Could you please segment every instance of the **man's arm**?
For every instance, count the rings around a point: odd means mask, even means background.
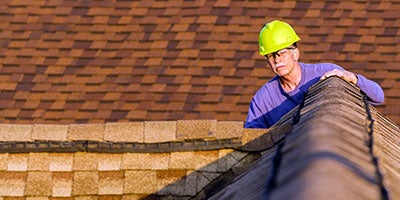
[[[331,76],[338,76],[350,83],[355,84],[361,91],[365,93],[368,98],[369,102],[374,105],[379,105],[383,103],[384,101],[384,93],[382,89],[377,83],[373,81],[368,79],[360,74],[356,74],[352,72],[343,69],[335,69],[325,73],[321,78],[321,80],[323,80]]]
[[[356,75],[358,79],[356,86],[360,88],[360,90],[364,92],[367,96],[370,103],[374,105],[379,105],[383,103],[384,101],[384,93],[382,88],[375,82],[366,78],[363,76],[359,74]]]

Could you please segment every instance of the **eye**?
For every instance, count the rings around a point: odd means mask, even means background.
[[[282,56],[286,56],[288,52],[288,49],[283,49],[279,51],[278,50],[277,55]]]

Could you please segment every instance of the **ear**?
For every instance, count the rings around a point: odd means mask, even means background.
[[[300,52],[299,48],[298,48],[294,49],[294,51],[293,56],[295,61],[298,61],[300,57]]]

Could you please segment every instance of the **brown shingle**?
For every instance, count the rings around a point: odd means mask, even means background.
[[[28,167],[28,171],[49,171],[50,161],[49,153],[30,153],[29,156]]]
[[[109,141],[120,141],[139,142],[143,142],[144,140],[144,123],[142,122],[131,122],[129,123],[106,123],[104,133],[104,140]]]
[[[220,109],[226,104],[227,95],[250,96],[273,75],[262,58],[258,53],[257,37],[262,25],[276,16],[291,23],[301,38],[302,62],[335,62],[351,70],[355,68],[357,72],[377,81],[388,79],[367,71],[382,68],[395,70],[398,65],[396,48],[399,22],[397,12],[398,4],[394,2],[373,2],[331,1],[298,2],[292,1],[263,3],[255,1],[246,2],[234,1],[162,2],[158,1],[140,2],[108,2],[94,1],[84,5],[74,2],[53,1],[49,2],[25,2],[17,0],[11,0],[2,6],[8,14],[3,19],[0,45],[4,47],[1,62],[1,95],[2,108],[0,121],[10,123],[26,122],[45,123],[50,121],[64,123],[69,122],[151,120],[145,117],[153,116],[166,121],[173,111],[184,119],[208,117],[230,116],[235,120],[243,120],[246,116],[247,109],[243,107],[231,107],[230,111]],[[194,113],[188,106],[182,110],[180,105],[183,100],[170,99],[159,104],[159,98],[137,100],[130,92],[136,92],[169,96],[171,92],[178,92],[184,97],[195,91],[218,93],[218,87],[224,89],[214,111],[200,109]],[[104,100],[119,101],[112,106],[119,108],[113,111],[100,102]],[[188,105],[207,103],[207,99],[185,99]],[[198,79],[216,87],[204,89],[198,87]],[[364,67],[352,67],[362,62]],[[159,108],[167,108],[163,115]],[[248,78],[240,82],[237,77]],[[391,96],[399,97],[387,89]],[[237,88],[225,87],[236,84]],[[166,79],[164,74],[173,75]],[[136,106],[130,106],[134,100]]]
[[[27,173],[21,172],[0,172],[0,179],[2,183],[0,187],[0,194],[3,196],[8,195],[13,196],[20,197],[24,195],[24,191],[25,185],[27,178]]]
[[[111,171],[109,172],[99,172],[99,195],[107,195],[105,194],[114,195],[119,195],[123,194],[124,178],[124,172],[122,171]]]
[[[24,195],[41,196],[50,196],[52,193],[52,173],[47,171],[45,172],[29,172],[28,175],[25,188],[25,192]]]
[[[79,171],[74,173],[72,192],[72,195],[77,195],[75,196],[82,195],[97,195],[99,191],[99,179],[98,174],[100,173],[96,171],[94,172],[89,172],[85,171],[79,172]]]
[[[214,120],[182,120],[177,122],[177,139],[186,139],[205,138],[211,138],[215,137],[216,132],[216,121]]]
[[[158,190],[157,185],[158,182],[156,176],[156,171],[134,170],[136,171],[126,171],[125,174],[124,189],[124,193],[153,193],[157,191]],[[147,177],[146,179],[142,179],[142,177]]]
[[[74,172],[52,172],[52,196],[57,197],[70,197],[72,194],[72,189]]]

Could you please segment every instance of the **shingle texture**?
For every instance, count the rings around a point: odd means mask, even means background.
[[[85,0],[70,1],[66,0],[32,1],[9,0],[0,2],[0,105],[0,123],[47,124],[95,123],[140,121],[209,119],[243,121],[247,114],[247,108],[252,96],[260,86],[270,79],[273,75],[266,66],[264,59],[258,55],[257,39],[260,28],[267,22],[274,19],[282,19],[292,24],[300,36],[301,60],[305,62],[333,62],[376,81],[383,87],[387,101],[377,109],[394,121],[400,124],[400,85],[399,50],[400,3],[395,1],[277,1],[270,2],[256,1],[217,0],[211,1],[198,0],[194,1],[110,0],[105,1]],[[57,133],[60,139],[66,136],[61,128]]]
[[[195,151],[164,153],[136,153],[104,154],[80,152],[76,153],[35,153],[1,154],[0,179],[0,197],[7,199],[28,199],[34,197],[40,199],[55,199],[59,198],[74,199],[147,199],[184,199],[194,197],[206,189],[210,190],[212,184],[223,188],[223,183],[239,175],[260,157],[259,154],[251,154],[230,149],[219,149],[208,151]]]
[[[244,174],[236,179],[233,183],[218,193],[213,195],[211,199],[327,199],[399,199],[399,191],[395,188],[399,183],[400,175],[397,170],[400,163],[398,154],[400,133],[399,127],[389,120],[376,112],[375,108],[366,104],[366,100],[355,87],[338,78],[334,78],[319,84],[311,89],[304,102],[293,116],[293,125],[291,129],[286,135],[283,142],[276,146],[275,152],[268,152]]]
[[[393,199],[399,199],[400,169],[399,150],[400,130],[398,126],[371,106],[367,107],[361,94],[358,89],[337,77],[332,77],[314,86],[308,94],[305,101],[286,115],[274,126],[269,129],[245,129],[242,122],[206,120],[164,121],[94,124],[48,125],[6,125],[1,134],[11,132],[18,135],[14,140],[0,141],[0,196],[6,199],[27,198],[34,198],[133,199],[264,199],[326,199],[384,199],[384,190]],[[163,137],[166,133],[172,135],[169,141],[146,140],[142,143],[132,143],[132,139],[119,132],[131,132],[133,136],[146,134],[150,123],[154,130],[159,127],[158,136]],[[87,140],[92,138],[73,137],[86,130],[91,135],[103,135],[95,141]],[[197,129],[203,135],[204,130],[212,130],[210,135],[201,141],[196,133],[191,138],[189,133],[195,133]],[[105,136],[117,132],[118,137]],[[187,137],[176,137],[184,132]],[[158,138],[154,132],[152,138]],[[50,132],[56,133],[53,137]]]

